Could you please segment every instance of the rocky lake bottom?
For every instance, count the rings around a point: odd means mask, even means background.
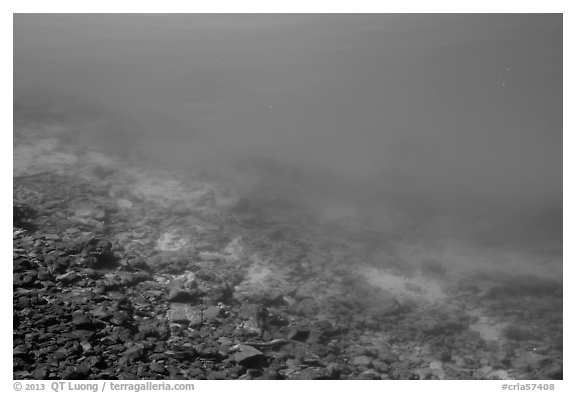
[[[70,144],[73,128],[64,124],[24,123],[14,136],[13,221],[13,375],[15,379],[504,379],[562,379],[563,337],[562,282],[527,274],[509,275],[485,271],[456,276],[438,260],[431,259],[418,264],[404,264],[387,254],[378,230],[357,228],[341,216],[317,217],[291,201],[287,194],[271,193],[263,186],[249,196],[239,197],[217,180],[146,168],[131,164],[97,149],[86,149],[86,142]]]

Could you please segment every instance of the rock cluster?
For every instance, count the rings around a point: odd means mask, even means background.
[[[360,257],[358,245],[315,228],[304,210],[275,199],[264,217],[252,206],[223,207],[213,189],[194,200],[162,200],[131,192],[120,172],[102,169],[93,171],[90,181],[84,176],[49,174],[14,178],[13,296],[13,373],[15,379],[440,379],[562,378],[562,339],[561,286],[533,279],[497,281],[486,291],[474,286],[478,281],[462,282],[450,288],[451,295],[445,304],[434,304],[401,298],[371,285],[354,271]],[[475,322],[470,307],[481,307],[485,312],[509,322],[500,343],[487,341],[469,327]],[[427,263],[427,275],[439,280],[449,273],[437,263]]]

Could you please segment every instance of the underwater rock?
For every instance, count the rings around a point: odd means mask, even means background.
[[[367,356],[361,355],[363,356],[358,356],[352,359],[351,362],[354,366],[361,367],[368,367],[372,366],[372,359]]]
[[[220,307],[216,306],[213,306],[206,309],[202,312],[204,321],[209,324],[214,324],[223,313],[223,311]]]
[[[72,316],[72,323],[76,329],[81,330],[96,330],[102,327],[104,325],[100,321],[94,320],[87,315],[82,313],[74,313]]]
[[[40,365],[36,367],[36,368],[32,373],[32,378],[36,380],[45,380],[48,374],[48,367],[45,365]]]
[[[430,293],[409,273],[434,283],[449,278],[446,267],[432,259],[411,270],[398,263],[395,269],[406,274],[398,279],[400,294],[392,291],[389,284],[373,288],[370,280],[358,279],[356,261],[370,259],[363,232],[354,239],[346,224],[335,237],[321,224],[312,229],[313,216],[300,221],[301,206],[289,206],[289,195],[279,198],[255,197],[241,214],[219,207],[220,194],[199,185],[195,195],[185,195],[182,181],[159,182],[152,195],[130,191],[140,178],[152,187],[155,180],[149,172],[113,173],[117,185],[111,185],[107,174],[81,170],[84,177],[45,175],[28,182],[34,212],[16,206],[15,219],[21,227],[30,224],[28,232],[20,229],[13,232],[14,307],[13,374],[15,378],[59,379],[66,378],[103,379],[130,378],[296,379],[501,378],[511,369],[510,378],[562,378],[561,285],[534,278],[492,278],[486,290],[467,291],[457,285],[446,292],[456,309],[452,311],[422,303]],[[463,316],[478,306],[509,326],[502,342],[487,342],[468,328],[469,322]],[[554,349],[533,349],[539,341],[558,342]],[[375,247],[381,247],[383,233],[373,232]],[[411,303],[401,296],[407,293],[419,299]],[[396,257],[381,253],[386,262]],[[124,191],[109,193],[114,186]],[[470,280],[481,288],[481,281]]]
[[[237,363],[245,366],[261,359],[264,357],[263,353],[257,349],[251,346],[247,345],[239,345],[237,352],[232,355],[232,359]]]
[[[153,372],[160,374],[164,374],[166,373],[166,369],[165,366],[157,362],[152,362],[150,365],[150,370]]]
[[[308,367],[301,371],[295,372],[290,374],[287,379],[292,380],[322,380],[333,379],[334,375],[332,371],[326,368],[320,367]]]
[[[380,380],[382,379],[380,374],[373,370],[363,370],[356,378],[356,379],[361,380]]]
[[[81,277],[74,271],[70,271],[70,272],[57,276],[56,277],[56,281],[61,283],[65,285],[68,285],[77,281],[81,279]]]
[[[193,273],[187,273],[174,279],[169,283],[168,288],[168,300],[174,302],[185,302],[193,300],[199,295],[198,284],[195,277]]]
[[[200,308],[187,304],[176,303],[172,303],[166,315],[167,319],[171,322],[185,324],[189,324],[192,326],[199,326],[202,322],[202,311]]]
[[[291,327],[287,335],[287,339],[297,341],[305,341],[309,338],[310,334],[310,329],[303,327]]]
[[[110,319],[110,323],[111,323],[118,326],[123,326],[128,324],[132,319],[132,318],[127,312],[123,311],[119,311],[119,312],[114,313]]]
[[[144,355],[144,347],[138,344],[126,344],[127,348],[123,353],[122,358],[126,361],[134,361],[139,359],[143,357]]]

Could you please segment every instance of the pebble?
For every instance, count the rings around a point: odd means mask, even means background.
[[[72,283],[81,279],[74,271],[69,271],[71,272],[66,273],[56,276],[56,281],[60,282],[63,284],[67,285]]]

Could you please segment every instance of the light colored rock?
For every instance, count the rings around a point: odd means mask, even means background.
[[[352,359],[351,363],[356,366],[361,366],[368,367],[372,365],[372,361],[369,357],[362,355],[363,356],[358,356]]]
[[[170,322],[186,324],[196,324],[199,320],[201,324],[202,318],[202,311],[198,308],[188,304],[172,303],[167,313],[167,318]]]

